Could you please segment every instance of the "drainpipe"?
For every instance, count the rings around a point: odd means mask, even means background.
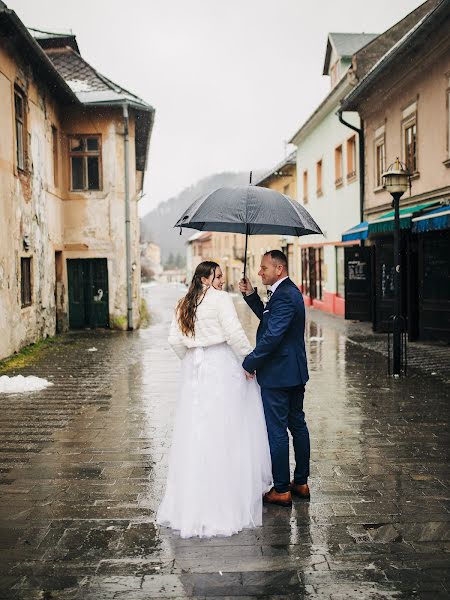
[[[361,127],[359,128],[344,120],[342,113],[342,108],[337,113],[340,122],[344,125],[358,133],[359,163],[360,174],[359,181],[359,196],[360,218],[360,222],[364,222],[364,204],[365,182],[365,164],[364,131],[364,124],[363,120],[360,120]],[[361,240],[361,246],[364,246],[364,240]]]
[[[123,106],[124,132],[124,188],[125,210],[125,225],[126,247],[126,259],[127,303],[127,328],[129,331],[133,329],[132,292],[132,276],[131,253],[131,232],[130,209],[129,180],[129,121],[128,106],[125,102]]]

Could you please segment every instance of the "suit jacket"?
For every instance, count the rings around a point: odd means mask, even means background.
[[[245,297],[246,302],[260,320],[257,332],[257,339],[256,348],[243,360],[243,367],[248,373],[256,370],[258,382],[263,388],[274,388],[291,387],[304,384],[309,380],[304,339],[305,317],[305,311],[303,297],[300,291],[290,278],[286,278],[279,285],[265,307],[257,292]]]

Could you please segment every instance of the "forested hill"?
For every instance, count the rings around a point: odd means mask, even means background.
[[[182,236],[173,226],[186,208],[195,200],[202,195],[226,185],[244,185],[248,183],[249,173],[245,172],[234,173],[230,171],[211,175],[202,179],[195,184],[185,189],[179,194],[160,204],[154,209],[141,218],[141,238],[146,241],[152,241],[161,246],[162,263],[165,263],[171,252],[174,256],[180,254],[185,257],[185,244],[187,240],[196,230],[184,229]],[[263,172],[255,172],[253,178],[254,182]]]

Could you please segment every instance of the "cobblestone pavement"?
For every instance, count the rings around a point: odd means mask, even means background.
[[[182,290],[172,285],[147,288],[154,319],[149,329],[131,333],[105,332],[64,335],[36,364],[20,371],[52,379],[54,386],[28,395],[0,395],[0,539],[1,599],[87,600],[177,598],[361,599],[416,598],[437,600],[450,597],[448,576],[450,541],[448,476],[449,408],[446,384],[438,377],[417,376],[395,381],[385,375],[385,358],[353,341],[332,322],[310,311],[307,332],[311,380],[307,387],[306,408],[312,443],[311,503],[296,502],[291,510],[274,507],[265,508],[263,527],[227,538],[184,540],[154,524],[154,515],[163,490],[177,388],[179,366],[166,341],[171,309]],[[241,299],[236,298],[238,309],[250,334],[254,335],[255,321]],[[87,352],[94,345],[98,352]]]
[[[447,383],[450,383],[450,344],[443,342],[423,342],[417,341],[407,343],[407,361],[410,376],[423,375],[440,378]],[[385,358],[385,369],[387,369],[387,359],[388,353],[386,332],[382,334],[373,332],[371,323],[348,321],[339,317],[309,308],[310,319],[315,321],[319,329],[336,329],[342,334],[346,336],[350,342],[356,343],[369,350],[381,353]]]

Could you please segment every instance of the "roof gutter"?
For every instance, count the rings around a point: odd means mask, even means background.
[[[359,166],[359,196],[360,222],[364,222],[364,206],[365,184],[365,151],[364,128],[364,123],[362,119],[360,121],[360,128],[353,125],[344,119],[342,114],[343,110],[341,106],[337,113],[340,122],[347,127],[358,133]],[[361,240],[361,245],[364,246],[364,240]]]

